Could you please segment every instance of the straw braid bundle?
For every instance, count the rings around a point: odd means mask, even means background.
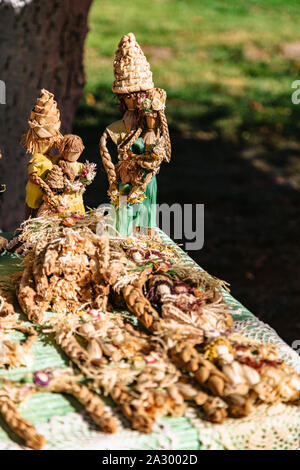
[[[147,280],[148,275],[152,272],[151,268],[144,271],[140,278],[125,286],[122,291],[123,296],[129,310],[134,313],[144,326],[148,329],[153,332],[161,330],[161,320],[158,315],[158,314],[151,304],[145,297],[143,291],[143,286]]]
[[[224,394],[225,387],[229,382],[228,377],[213,364],[209,361],[205,360],[191,345],[181,342],[176,345],[170,352],[170,356],[180,369],[184,369],[194,374],[195,379],[199,382],[200,385],[206,387],[214,396],[221,397],[227,402],[229,415],[233,417],[241,417],[246,416],[250,413],[252,404],[255,399],[253,393],[242,395],[237,390],[232,392],[232,395],[226,396]],[[223,414],[217,416],[223,421],[227,414],[224,409]]]
[[[29,320],[35,323],[40,323],[43,318],[43,310],[36,303],[36,292],[33,287],[34,285],[32,277],[33,271],[33,263],[30,263],[23,272],[21,280],[18,289],[18,300],[20,305],[22,309],[26,314]]]
[[[97,236],[86,229],[80,233],[66,230],[55,234],[55,239],[42,250],[34,254],[22,281],[26,289],[31,315],[38,308],[39,297],[47,300],[52,278],[56,276],[69,284],[68,294],[78,285],[82,291],[82,297],[67,310],[65,316],[51,318],[50,323],[58,344],[89,380],[92,390],[110,395],[134,428],[144,432],[149,432],[156,418],[168,414],[176,415],[183,413],[185,406],[184,400],[192,401],[202,408],[207,419],[220,424],[227,415],[238,417],[248,415],[252,405],[261,401],[272,403],[276,401],[296,403],[300,401],[300,378],[294,371],[279,360],[274,351],[265,345],[258,346],[230,334],[233,319],[222,299],[221,290],[224,284],[201,271],[197,272],[188,266],[184,270],[179,254],[171,264],[168,245],[138,238],[131,240],[127,238],[109,239]],[[106,303],[111,290],[122,294],[128,308],[152,334],[140,333],[127,321],[126,315],[107,312]],[[84,393],[68,385],[67,389],[95,411],[100,424],[106,427],[102,404],[96,405],[83,397]],[[64,296],[53,286],[55,296]],[[83,251],[86,262],[80,262]],[[258,349],[257,354],[252,358],[253,349]],[[113,427],[108,416],[108,429]],[[212,330],[206,325],[215,322]],[[96,295],[97,305],[92,305]],[[87,284],[81,284],[91,278]]]
[[[27,420],[21,416],[15,404],[10,398],[9,393],[0,391],[0,413],[5,421],[12,430],[16,434],[24,440],[26,445],[31,448],[37,450],[41,449],[45,443],[45,438],[39,434],[37,432],[34,426]]]
[[[213,364],[202,357],[193,346],[185,342],[179,342],[170,350],[170,356],[175,363],[181,368],[185,368],[189,372],[193,373],[195,378],[199,383],[201,385],[205,384],[210,391],[216,395],[222,396],[224,385],[227,380],[224,374]]]
[[[115,418],[113,418],[109,412],[105,410],[104,404],[100,397],[92,393],[87,387],[83,385],[79,385],[78,383],[61,381],[60,383],[54,382],[52,385],[51,381],[48,389],[49,391],[59,393],[65,393],[74,396],[84,407],[87,412],[95,423],[97,425],[101,428],[103,432],[109,433],[113,433],[117,431],[117,428]]]
[[[96,425],[100,427],[104,432],[113,433],[117,430],[115,418],[107,411],[101,398],[89,390],[86,386],[79,383],[82,378],[80,375],[75,375],[71,369],[47,369],[27,374],[29,379],[31,379],[29,383],[22,383],[6,380],[0,390],[0,413],[11,429],[24,440],[26,445],[34,449],[41,449],[45,442],[45,438],[39,435],[33,425],[21,416],[16,406],[23,402],[35,393],[42,393],[46,392],[72,395],[81,403]]]
[[[58,343],[69,358],[80,368],[84,365],[88,363],[89,359],[87,351],[81,347],[76,339],[73,334],[69,334],[66,330],[56,335],[56,339]]]

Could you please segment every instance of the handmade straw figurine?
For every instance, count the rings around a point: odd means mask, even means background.
[[[44,182],[37,174],[34,178],[35,183],[41,187],[44,193],[43,202],[37,214],[38,217],[53,216],[58,215],[66,219],[66,224],[73,225],[76,219],[81,217],[85,214],[85,210],[83,202],[83,195],[87,185],[91,184],[96,174],[96,165],[88,162],[82,163],[77,161],[80,157],[84,149],[82,139],[76,135],[68,134],[63,137],[59,146],[60,155],[59,159],[48,174]]]
[[[164,110],[166,99],[166,91],[154,87],[150,66],[132,32],[122,37],[117,49],[114,62],[114,71],[115,79],[112,89],[120,101],[120,108],[123,115],[122,120],[116,122],[107,127],[100,140],[100,153],[104,167],[107,173],[109,184],[109,194],[112,204],[116,207],[115,227],[121,234],[129,234],[135,229],[150,229],[156,226],[156,201],[157,185],[155,176],[159,170],[162,161],[170,162],[171,154],[171,147],[167,122]],[[113,163],[107,147],[107,142],[109,137],[117,147],[119,160],[117,164]]]
[[[57,157],[51,155],[51,150],[59,144],[61,139],[60,128],[61,124],[59,111],[53,94],[42,88],[40,96],[31,112],[29,120],[29,131],[23,136],[22,141],[28,153],[32,154],[28,164],[28,172],[29,180],[26,187],[26,218],[31,216],[35,217],[38,210],[42,203],[43,195],[41,187],[36,183],[35,178],[37,176],[44,180],[48,172],[52,169]]]
[[[68,134],[61,138],[58,148],[60,155],[55,157],[56,164],[49,160],[49,166],[47,171],[40,177],[37,171],[31,174],[30,181],[27,186],[31,187],[35,193],[41,195],[41,200],[39,200],[39,208],[34,210],[33,216],[40,218],[40,225],[42,218],[45,223],[45,218],[49,218],[49,225],[52,221],[56,225],[60,223],[65,226],[73,226],[85,216],[85,209],[83,199],[83,195],[87,186],[91,184],[95,177],[96,173],[96,164],[88,162],[82,163],[77,161],[83,152],[84,146],[81,138],[76,135]],[[4,238],[3,245],[0,238],[0,252],[6,250],[22,253],[25,245],[28,247],[28,239],[24,230],[26,224],[23,223],[9,243]],[[36,241],[30,245],[33,249]],[[25,222],[30,224],[32,219],[30,219]]]

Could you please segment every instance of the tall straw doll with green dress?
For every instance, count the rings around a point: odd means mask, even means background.
[[[112,89],[119,99],[121,111],[123,115],[122,119],[107,127],[100,140],[100,154],[109,180],[109,195],[114,208],[114,228],[121,234],[130,234],[136,230],[145,230],[149,232],[156,226],[156,205],[157,187],[156,176],[163,161],[170,162],[171,152],[171,147],[167,122],[165,114],[166,91],[154,87],[150,66],[134,35],[130,33],[122,37],[117,49],[114,62],[114,71],[115,79]],[[117,147],[118,153],[118,162],[114,164],[107,148],[107,143],[110,138]]]

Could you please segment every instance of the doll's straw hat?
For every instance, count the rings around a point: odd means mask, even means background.
[[[114,69],[115,80],[112,87],[112,92],[122,94],[149,90],[153,88],[154,84],[152,80],[152,73],[150,69],[150,66],[146,58],[133,33],[130,33],[123,36],[119,43],[118,48],[115,54],[114,65],[113,63]]]
[[[61,123],[60,118],[60,113],[57,107],[57,103],[54,99],[54,95],[48,91],[42,88],[40,97],[38,98],[35,106],[31,112],[30,117],[28,122],[31,129],[37,136],[37,138],[49,138],[56,137],[60,135],[60,127]]]

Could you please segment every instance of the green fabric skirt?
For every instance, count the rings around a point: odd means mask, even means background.
[[[157,181],[155,175],[148,185],[145,194],[146,196],[143,202],[137,204],[122,206],[116,208],[113,226],[120,234],[130,235],[134,231],[136,227],[147,228],[154,228],[156,225],[156,212],[157,190]]]

